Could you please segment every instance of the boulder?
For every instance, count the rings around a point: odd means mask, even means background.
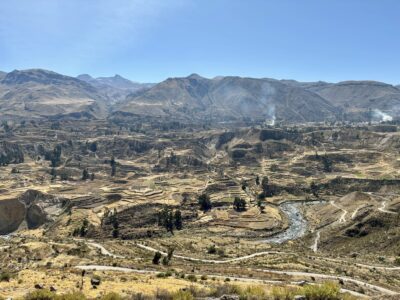
[[[26,209],[25,205],[16,199],[7,199],[5,200],[0,200],[0,234],[3,235],[8,234],[18,229],[21,224],[25,219]]]

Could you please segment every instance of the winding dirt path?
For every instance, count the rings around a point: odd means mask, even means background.
[[[384,213],[393,214],[397,214],[396,212],[390,211],[385,209],[387,201],[386,199],[385,202],[384,200],[381,204],[381,207],[378,208],[378,210]]]
[[[351,282],[368,288],[375,291],[388,295],[398,295],[398,293],[388,289],[358,280],[346,277],[329,275],[314,273],[301,272],[291,271],[280,271],[265,269],[253,269],[254,271],[284,275],[295,276],[303,277],[302,276],[319,278],[326,279],[341,280],[344,282]],[[111,271],[124,272],[146,274],[158,274],[163,272],[153,270],[143,269],[135,269],[120,267],[116,267],[100,265],[79,265],[74,267],[81,270],[92,271]],[[253,278],[244,277],[228,276],[213,274],[207,274],[207,276],[223,279],[229,278],[232,281],[238,281],[256,283],[282,284],[283,283],[298,284],[298,281],[287,282],[282,280],[268,280]],[[341,292],[347,292],[353,295],[364,298],[368,298],[369,297],[354,291],[346,289],[341,289]]]
[[[220,264],[242,261],[243,260],[247,260],[255,257],[268,255],[272,254],[283,255],[294,255],[297,253],[291,252],[267,251],[262,252],[258,252],[248,255],[242,256],[235,258],[223,260],[215,260],[195,258],[179,255],[173,255],[173,257],[178,258],[185,260],[198,262]],[[350,263],[362,267],[373,269],[380,269],[389,271],[400,270],[400,266],[398,267],[390,267],[371,265],[349,262]],[[160,252],[163,256],[168,254],[164,251],[148,246],[136,243],[131,244],[142,249],[152,252]],[[337,263],[341,263],[345,262],[344,260],[325,258],[314,256],[309,257]]]
[[[336,208],[342,211],[343,211],[343,212],[338,221],[340,222],[338,223],[344,223],[346,222],[346,218],[345,218],[348,213],[348,211],[344,209],[339,206],[332,200],[331,202],[330,200],[330,204]]]
[[[351,219],[354,219],[356,216],[359,210],[365,207],[365,205],[361,205],[355,209],[351,216]]]
[[[115,258],[126,258],[123,256],[117,255],[110,252],[100,244],[92,242],[87,242],[88,245],[95,248],[99,249],[102,255],[107,256],[109,256]]]
[[[255,271],[284,275],[303,277],[313,277],[323,279],[341,280],[344,282],[350,282],[387,295],[400,295],[397,292],[353,278],[342,276],[338,276],[325,274],[296,271],[284,271],[269,269],[251,269]],[[224,260],[215,260],[195,258],[179,255],[175,255],[172,257],[196,262],[220,264],[240,261],[250,259],[259,256],[272,254],[287,255],[292,253],[273,251],[265,251],[263,252],[258,252],[236,258]],[[131,272],[153,274],[161,273],[153,270],[139,269],[135,269],[119,267],[115,267],[96,265],[87,265],[85,266],[79,265],[75,268],[86,270],[99,270],[110,271]],[[107,250],[100,244],[92,242],[87,242],[87,245],[100,249],[101,254],[115,258],[125,258],[122,256],[113,254]],[[260,279],[235,277],[207,274],[207,275],[216,277],[227,278],[245,281],[254,282],[261,281],[265,283],[276,283],[279,281],[268,281]],[[386,270],[400,270],[400,267],[391,267],[375,266],[364,264],[355,263],[354,265],[357,265],[362,267]],[[160,252],[164,257],[168,253],[145,245],[133,243],[131,244],[145,250],[153,252]],[[328,261],[343,263],[343,260],[338,260],[318,257],[318,259]],[[354,294],[357,292],[345,290]]]

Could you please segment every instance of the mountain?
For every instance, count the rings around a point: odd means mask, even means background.
[[[29,70],[15,70],[5,75],[0,82],[0,112],[1,116],[34,118],[41,117],[74,117],[101,118],[106,116],[105,98],[91,85],[78,79],[42,69],[31,69]]]
[[[387,120],[394,116],[398,116],[400,112],[400,90],[392,85],[380,82],[372,81],[346,81],[333,84],[315,84],[307,86],[304,86],[304,88],[317,94],[327,100],[334,105],[343,109],[349,119],[360,121],[368,119],[369,111],[372,111],[378,119],[380,114],[386,115]]]
[[[112,77],[102,77],[94,78],[86,73],[81,75],[77,76],[77,78],[90,84],[97,88],[97,90],[101,93],[108,99],[110,103],[118,102],[123,100],[130,94],[142,89],[146,89],[151,87],[155,84],[147,83],[140,83],[131,81],[119,75],[116,75]]]
[[[8,73],[0,72],[0,117],[43,118],[67,117],[78,118],[106,118],[110,113],[114,115],[143,116],[176,120],[221,122],[238,121],[266,121],[272,124],[276,120],[294,123],[331,120],[366,121],[389,121],[400,116],[400,88],[389,84],[372,81],[348,81],[336,83],[319,82],[301,82],[293,80],[278,80],[267,78],[260,79],[231,76],[220,76],[210,79],[194,74],[187,77],[170,78],[156,85],[133,82],[120,76],[94,78],[86,74],[80,75],[76,78],[41,69],[15,70]]]
[[[1,80],[5,77],[7,73],[6,72],[0,71],[0,80]]]
[[[340,111],[320,96],[303,88],[272,79],[260,79],[236,77],[217,77],[213,79],[204,78],[196,74],[182,78],[170,78],[141,93],[129,96],[125,101],[117,105],[114,109],[114,113],[127,113],[135,115],[143,115],[157,117],[175,117],[180,119],[224,121],[241,120],[265,120],[272,122],[276,119],[290,122],[321,121],[334,118]]]

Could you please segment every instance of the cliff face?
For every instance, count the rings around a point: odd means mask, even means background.
[[[18,197],[13,199],[0,200],[0,234],[2,235],[11,233],[22,227],[26,227],[29,229],[35,229],[52,220],[52,216],[58,213],[62,207],[62,200],[52,195],[45,194],[35,190],[27,190]]]
[[[9,199],[0,201],[0,234],[7,234],[17,230],[22,223],[25,219],[26,209],[25,205],[16,199]]]

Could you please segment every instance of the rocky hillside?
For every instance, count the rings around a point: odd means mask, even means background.
[[[105,100],[95,87],[85,82],[72,77],[65,76],[54,72],[38,69],[20,71],[16,70],[6,74],[0,82],[0,114],[4,117],[39,118],[40,117],[62,117],[60,116],[95,118],[106,117]]]
[[[148,90],[128,97],[126,101],[113,108],[115,113],[121,112],[136,115],[146,115],[156,117],[168,117],[173,116],[180,119],[222,121],[243,120],[265,120],[272,123],[277,119],[289,122],[321,121],[329,119],[335,119],[339,112],[337,108],[321,97],[313,92],[272,79],[261,79],[234,77],[220,77],[213,79],[207,79],[195,74],[182,78],[170,78],[160,83]]]
[[[366,120],[371,117],[374,121],[388,121],[392,118],[398,116],[400,112],[400,90],[394,86],[384,83],[372,81],[347,81],[334,84],[317,84],[319,83],[303,86],[308,90],[313,92],[319,95],[334,105],[343,108],[346,113],[349,120]]]
[[[81,75],[77,76],[78,79],[87,82],[93,86],[101,93],[106,97],[109,103],[113,103],[118,102],[124,100],[130,94],[136,92],[140,90],[150,88],[155,84],[147,83],[140,83],[131,81],[119,75],[116,75],[112,77],[102,77],[94,78],[86,73]]]
[[[293,80],[279,80],[264,78],[260,79],[229,76],[210,79],[204,78],[196,74],[180,78],[170,78],[156,85],[133,82],[120,76],[94,78],[86,73],[75,78],[40,69],[7,72],[0,72],[0,116],[4,118],[105,118],[109,116],[128,116],[152,117],[160,120],[216,122],[245,121],[264,121],[271,123],[282,121],[291,123],[333,120],[362,121],[389,121],[400,118],[400,88],[385,83],[370,81],[347,81],[334,84],[320,81],[316,82],[300,82]]]

